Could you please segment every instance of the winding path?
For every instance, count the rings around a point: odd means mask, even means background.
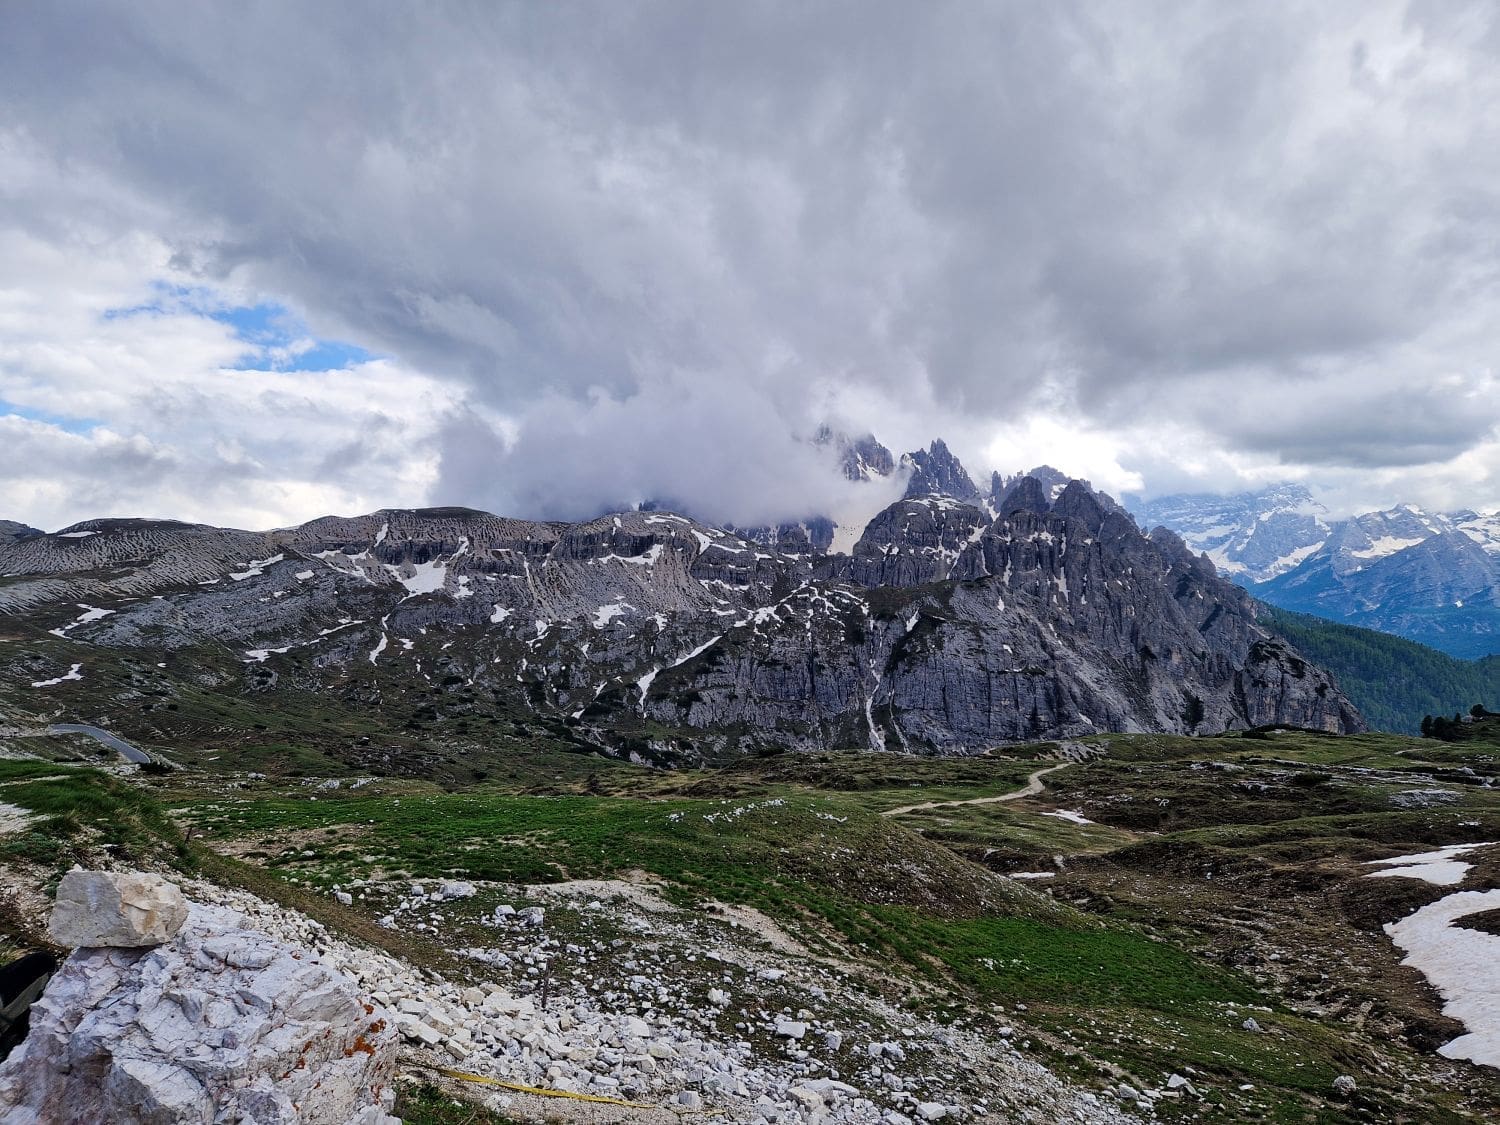
[[[976,798],[942,801],[934,801],[912,804],[882,811],[882,816],[893,816],[947,806],[974,805],[1006,802],[1038,794],[1043,790],[1044,786],[1041,779],[1046,775],[1068,767],[1074,763],[1065,762],[1039,769],[1030,774],[1026,787],[1000,795]]]
[[[115,735],[100,728],[85,724],[63,723],[48,726],[48,734],[78,733],[91,737],[121,754],[126,760],[138,764],[147,764],[153,760],[147,754]]]

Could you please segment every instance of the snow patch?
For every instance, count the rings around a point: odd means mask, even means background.
[[[34,688],[44,688],[58,685],[66,681],[76,681],[82,679],[81,668],[81,663],[74,663],[67,674],[51,679],[32,682],[30,686]]]
[[[1090,825],[1095,823],[1078,812],[1069,810],[1057,810],[1044,813],[1042,815],[1061,819],[1077,825]]]
[[[232,580],[237,582],[261,575],[266,567],[276,564],[284,560],[284,554],[278,553],[270,557],[260,560],[252,560],[244,564],[246,569],[239,572],[232,572],[229,576]]]
[[[117,611],[91,606],[85,603],[75,603],[76,607],[85,612],[72,622],[65,626],[48,630],[50,634],[60,637],[66,638],[69,632],[80,625],[97,620],[115,613]]]
[[[410,564],[413,573],[408,576],[402,576],[400,567],[387,565],[388,568],[408,592],[406,597],[411,597],[441,591],[446,584],[447,564],[445,560],[438,558],[425,563]]]
[[[1383,558],[1425,541],[1425,537],[1403,538],[1387,535],[1372,540],[1370,546],[1363,550],[1349,552],[1350,556],[1365,559]]]
[[[1445,999],[1443,1013],[1462,1022],[1468,1032],[1437,1049],[1441,1055],[1500,1068],[1500,937],[1453,924],[1469,915],[1500,908],[1500,889],[1481,891],[1465,891],[1451,894],[1384,928],[1395,944],[1408,954],[1402,963],[1419,969]]]
[[[616,617],[624,615],[636,609],[631,604],[622,601],[600,606],[593,615],[593,623],[596,628],[606,628],[610,621]]]
[[[640,705],[643,711],[648,692],[653,682],[660,672],[677,667],[700,655],[722,639],[722,634],[713,638],[670,663],[648,672],[636,681],[640,694]]]
[[[1452,845],[1429,852],[1399,856],[1381,860],[1367,861],[1367,865],[1386,865],[1389,869],[1368,873],[1365,877],[1406,877],[1419,879],[1441,887],[1459,884],[1473,865],[1456,858],[1489,845],[1485,843]]]

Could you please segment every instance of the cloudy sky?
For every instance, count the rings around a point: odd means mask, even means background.
[[[835,509],[848,498],[802,438],[824,420],[875,433],[899,452],[943,434],[977,474],[1050,462],[1116,493],[1238,489],[1281,479],[1305,480],[1338,512],[1408,500],[1440,507],[1500,507],[1500,197],[1500,10],[1491,3],[883,3],[171,4],[121,2],[0,5],[0,516],[49,527],[104,514],[158,515],[261,527],[386,506],[462,503],[517,515],[571,518],[663,494],[710,517],[748,522]]]

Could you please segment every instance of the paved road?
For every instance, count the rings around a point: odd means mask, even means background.
[[[1041,778],[1046,775],[1065,768],[1073,763],[1066,762],[1037,770],[1030,774],[1027,785],[1020,789],[1001,795],[968,799],[924,802],[885,810],[882,816],[893,816],[940,807],[950,806],[1007,802],[1040,793],[1044,787]]]
[[[147,754],[116,736],[99,728],[84,724],[53,724],[47,729],[51,734],[79,733],[93,738],[118,752],[128,761],[138,764],[147,764],[153,760]]]

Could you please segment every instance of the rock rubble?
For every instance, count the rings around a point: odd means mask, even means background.
[[[508,947],[459,951],[498,979],[467,984],[343,942],[315,921],[239,892],[204,885],[192,893],[244,912],[288,942],[307,945],[323,965],[350,975],[373,1003],[390,1012],[411,1060],[529,1086],[660,1105],[667,1121],[682,1110],[715,1109],[746,1125],[910,1125],[938,1105],[949,1122],[1008,1120],[1102,1122],[1134,1120],[1120,1110],[1091,1102],[1010,1046],[971,1031],[940,1027],[893,1009],[882,1013],[894,1025],[904,1025],[902,1042],[861,1038],[857,1027],[869,1021],[826,992],[827,975],[744,955],[744,951],[705,951],[699,960],[725,970],[738,960],[755,989],[789,989],[804,996],[809,1007],[771,1011],[766,998],[729,990],[727,978],[705,994],[677,984],[656,957],[676,957],[660,949],[662,916],[653,914],[658,930],[636,942],[587,949],[547,935],[543,907],[484,912]],[[599,991],[559,986],[544,1008],[535,975],[548,960],[561,954],[578,963],[596,956]],[[439,884],[411,885],[405,905],[386,920],[439,926],[434,909],[454,906]],[[991,1097],[957,1092],[964,1072]],[[490,1095],[497,1108],[517,1114],[512,1094]],[[551,1100],[545,1112],[565,1115],[572,1103]],[[982,1079],[974,1081],[975,1060],[982,1064]],[[464,1092],[484,1097],[477,1085]]]

